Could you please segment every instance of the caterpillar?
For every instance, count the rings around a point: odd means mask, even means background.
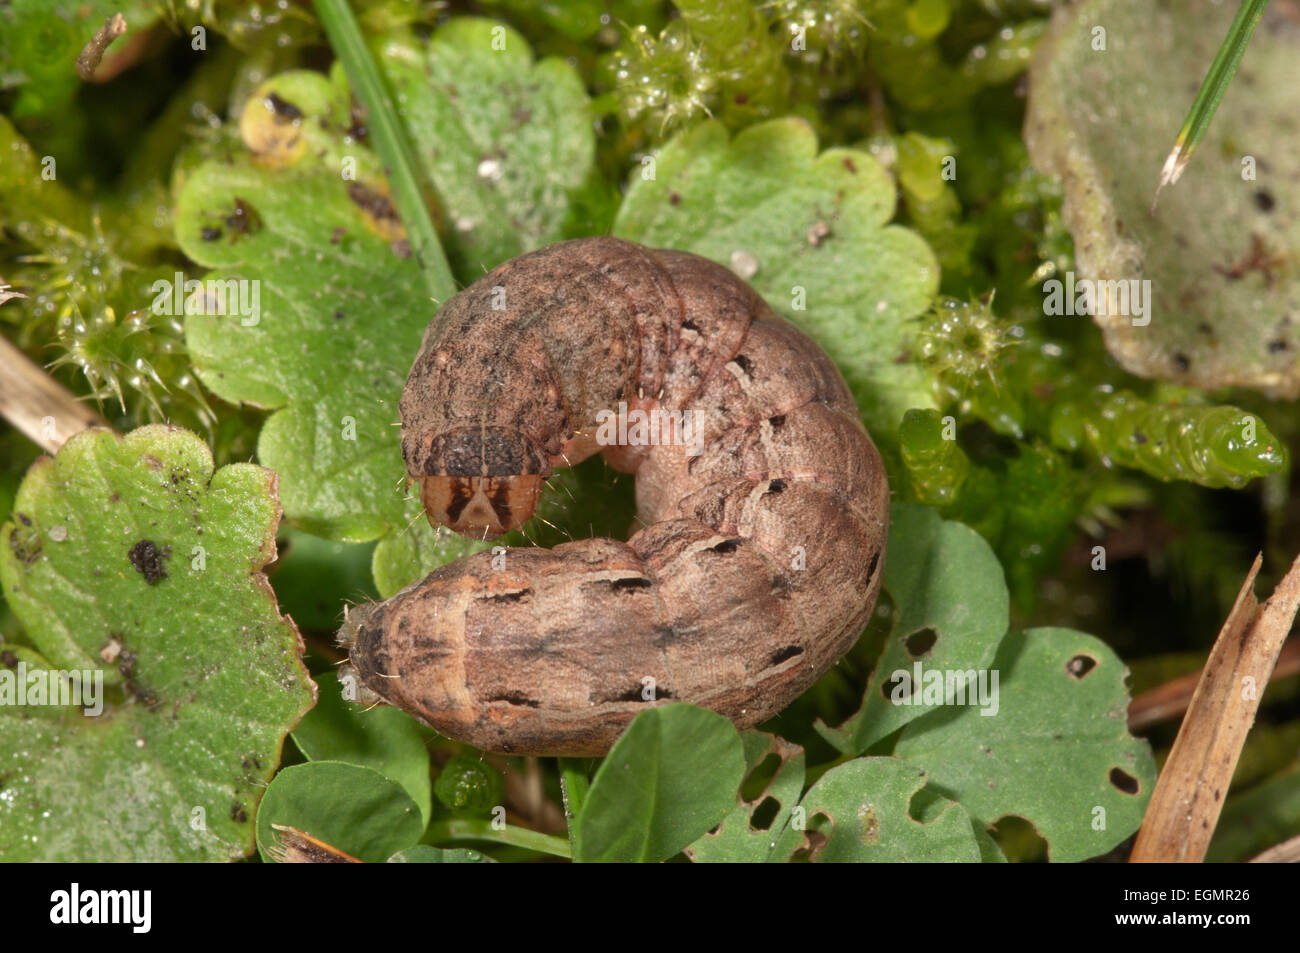
[[[399,402],[402,455],[432,523],[478,538],[493,538],[527,521],[546,477],[599,451],[613,468],[635,474],[639,529],[626,542],[605,538],[578,540],[549,549],[505,546],[451,562],[386,600],[350,609],[338,638],[350,656],[339,677],[353,680],[357,699],[394,704],[450,738],[498,753],[581,756],[604,755],[632,717],[650,705],[674,699],[710,708],[745,728],[771,717],[811,685],[853,645],[874,606],[882,577],[890,495],[884,468],[843,379],[828,356],[727,268],[696,255],[599,236],[556,244],[506,262],[445,302],[426,330]],[[675,422],[662,441],[643,422],[656,416]]]

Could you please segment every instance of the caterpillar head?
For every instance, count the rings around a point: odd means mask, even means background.
[[[421,500],[432,526],[445,525],[464,536],[490,540],[523,525],[534,514],[543,484],[553,470],[544,451],[522,432],[496,427],[475,427],[432,435],[424,441],[424,450],[416,440],[414,451],[407,455],[408,473],[421,484]]]

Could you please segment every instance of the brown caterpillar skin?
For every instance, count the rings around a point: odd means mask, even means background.
[[[876,600],[882,575],[889,495],[884,469],[844,382],[827,355],[727,269],[707,259],[606,237],[556,244],[505,263],[446,303],[428,329],[401,399],[403,456],[435,518],[476,536],[494,535],[528,518],[542,482],[554,469],[603,450],[608,463],[635,474],[640,529],[626,542],[590,538],[548,549],[508,548],[502,568],[487,551],[445,566],[387,600],[352,610],[340,635],[362,687],[456,740],[502,754],[603,755],[634,716],[650,705],[676,699],[711,708],[747,728],[774,715],[812,684],[854,644]],[[621,401],[638,409],[691,410],[704,437],[702,454],[682,445],[600,447],[596,413],[616,408]]]

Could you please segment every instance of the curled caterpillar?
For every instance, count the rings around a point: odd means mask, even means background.
[[[875,602],[882,577],[889,495],[884,469],[843,380],[827,355],[726,268],[699,256],[602,237],[560,243],[506,262],[447,302],[429,325],[401,397],[402,452],[432,522],[477,537],[492,537],[526,522],[551,471],[601,452],[609,465],[635,474],[639,529],[627,542],[590,538],[547,549],[511,548],[477,554],[442,567],[388,599],[351,610],[339,637],[350,653],[349,672],[367,696],[402,708],[453,739],[505,754],[603,755],[634,715],[659,700],[689,701],[749,727],[774,715],[812,684],[855,643]],[[637,423],[657,419],[674,422],[658,432]]]

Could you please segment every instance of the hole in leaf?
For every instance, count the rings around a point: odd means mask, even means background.
[[[1128,795],[1135,795],[1139,792],[1140,784],[1136,778],[1119,768],[1114,766],[1109,773],[1109,781],[1119,791]]]
[[[791,862],[815,862],[818,856],[830,838],[822,829],[828,827],[833,827],[830,817],[824,813],[818,812],[807,818],[807,828],[804,832],[804,844],[794,852],[790,858]]]
[[[1008,815],[999,819],[988,832],[1010,862],[1044,862],[1048,860],[1047,842],[1036,830],[1030,822],[1020,816]]]
[[[749,825],[751,829],[758,831],[769,830],[781,806],[779,801],[772,797],[766,797],[758,806],[751,815]]]
[[[1071,658],[1066,664],[1066,672],[1074,679],[1081,680],[1097,666],[1098,662],[1096,658],[1090,655],[1081,653]]]
[[[767,787],[779,769],[782,763],[781,759],[777,754],[772,753],[763,758],[750,772],[742,784],[740,791],[741,799],[747,802],[751,802],[759,796]]]
[[[939,635],[931,628],[924,628],[904,638],[904,646],[908,655],[912,660],[928,656],[936,643]]]

